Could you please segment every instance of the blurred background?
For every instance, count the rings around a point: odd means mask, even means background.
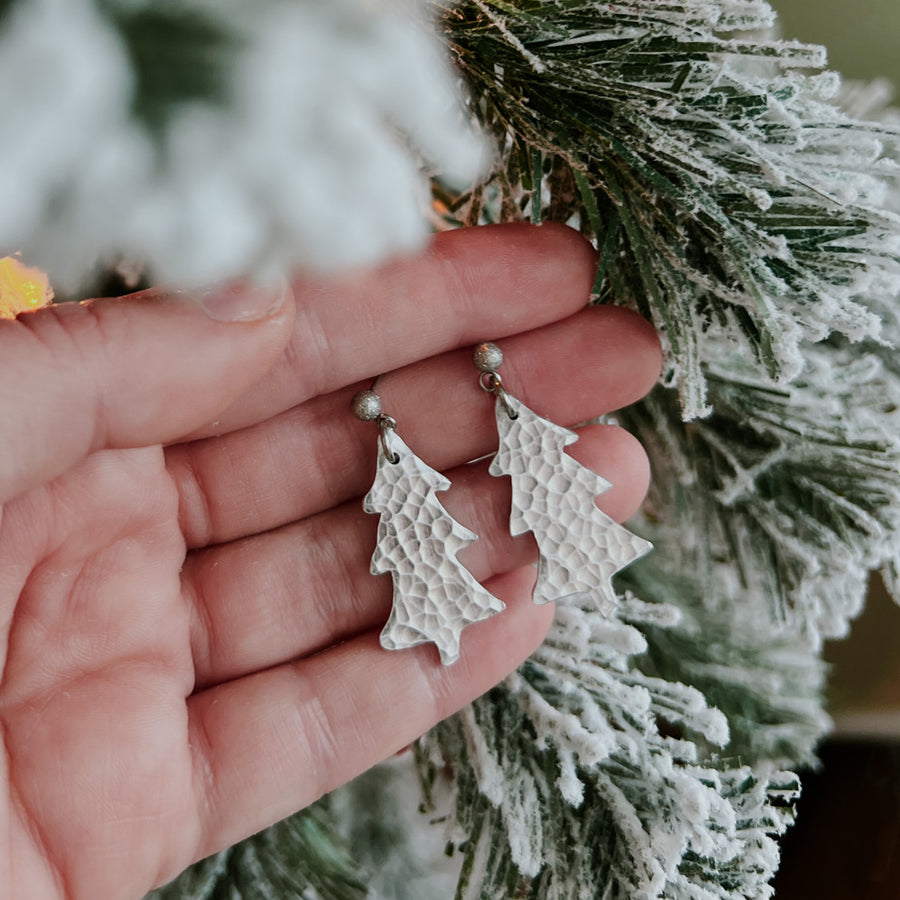
[[[821,748],[822,770],[805,776],[797,826],[783,843],[783,865],[775,884],[775,900],[898,900],[900,896],[900,608],[888,598],[880,582],[874,580],[867,608],[847,641],[829,643],[825,656],[833,666],[830,679],[830,708],[836,724],[836,735]],[[854,79],[886,78],[900,86],[900,0],[771,0],[780,14],[783,36],[828,46],[831,67]]]
[[[866,79],[887,77],[900,85],[900,2],[896,0],[770,0],[779,13],[784,36],[828,46],[831,66],[849,77]]]

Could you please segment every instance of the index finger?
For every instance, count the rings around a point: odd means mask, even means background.
[[[330,279],[301,278],[292,283],[297,307],[294,333],[284,354],[270,373],[214,421],[190,437],[220,434],[260,422],[311,398],[458,347],[486,339],[500,338],[565,318],[586,305],[595,274],[596,252],[576,231],[558,224],[535,226],[522,223],[462,229],[436,235],[427,250],[417,257],[394,260],[376,269]]]

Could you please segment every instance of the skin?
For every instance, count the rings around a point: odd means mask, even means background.
[[[660,368],[659,342],[646,322],[619,308],[583,309],[593,279],[594,253],[575,233],[560,227],[501,226],[439,235],[422,255],[334,280],[297,279],[284,299],[224,288],[206,300],[231,298],[214,320],[189,296],[159,291],[43,310],[0,325],[0,550],[0,724],[5,752],[0,759],[0,895],[12,897],[130,900],[169,880],[186,866],[296,811],[391,754],[495,684],[529,655],[546,634],[554,611],[531,604],[533,539],[508,537],[509,482],[488,476],[485,464],[464,465],[496,447],[491,398],[478,389],[468,354],[473,343],[490,338],[504,347],[504,383],[527,405],[565,425],[635,402],[653,385]],[[390,654],[377,641],[391,604],[391,579],[368,574],[378,518],[362,513],[360,500],[373,478],[377,431],[349,414],[349,397],[384,372],[377,389],[408,445],[455,484],[442,498],[453,515],[481,536],[463,561],[509,608],[463,632],[460,662],[445,669],[432,645]],[[635,511],[649,484],[647,457],[633,438],[615,427],[590,426],[571,452],[614,484],[597,504],[620,521]]]

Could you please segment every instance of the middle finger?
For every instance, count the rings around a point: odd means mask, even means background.
[[[262,424],[221,436],[168,447],[166,464],[178,487],[182,525],[189,548],[199,548],[263,532],[318,513],[365,492],[372,480],[377,442],[375,427],[355,420],[349,409],[350,396],[366,383],[313,399]],[[512,394],[550,419],[566,426],[619,408],[640,398],[655,383],[660,367],[659,342],[651,327],[633,312],[613,306],[586,310],[553,325],[505,339],[504,382]],[[466,350],[452,352],[391,373],[378,385],[386,413],[398,420],[398,433],[430,466],[440,470],[477,458],[497,448],[492,399],[477,388],[477,375]]]

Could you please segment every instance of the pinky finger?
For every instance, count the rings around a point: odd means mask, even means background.
[[[195,757],[199,835],[198,859],[236,842],[297,811],[409,744],[431,727],[490,689],[523,662],[542,641],[552,621],[553,606],[534,606],[530,600],[535,571],[529,566],[492,579],[485,585],[508,605],[506,611],[463,632],[461,658],[454,666],[442,667],[432,645],[391,653],[380,648],[377,632],[371,632],[316,655],[211,688],[189,699],[191,742]]]

